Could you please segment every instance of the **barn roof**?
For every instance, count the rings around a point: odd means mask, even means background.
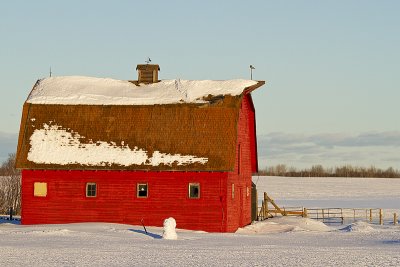
[[[125,81],[106,78],[100,78],[77,76],[69,76],[67,77],[52,77],[40,80],[37,82],[27,100],[28,103],[37,104],[91,105],[147,105],[164,104],[187,103],[205,103],[204,98],[210,95],[230,95],[234,96],[242,94],[245,88],[257,85],[257,81],[249,80],[226,80],[222,81],[202,80],[163,80],[157,83],[145,84],[138,84],[133,81]]]
[[[243,95],[248,93],[265,83],[245,80],[208,81],[168,80],[146,85],[133,82],[108,79],[72,76],[48,78],[37,82],[23,107],[17,155],[17,168],[32,169],[82,169],[143,170],[216,171],[229,171],[234,169],[239,111]]]

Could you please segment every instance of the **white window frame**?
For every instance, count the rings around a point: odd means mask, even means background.
[[[98,189],[97,183],[93,182],[88,182],[87,181],[86,186],[85,194],[87,198],[93,198],[97,197],[97,193]],[[95,194],[94,196],[90,195],[89,197],[88,192],[88,190],[90,185],[95,185]]]

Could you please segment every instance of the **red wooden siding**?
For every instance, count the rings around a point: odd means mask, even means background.
[[[254,127],[254,110],[252,104],[250,95],[246,95],[243,100],[239,115],[238,130],[238,134],[235,171],[228,174],[227,187],[227,220],[227,231],[229,232],[236,231],[238,227],[242,227],[251,223],[251,180],[254,161],[253,157],[255,151],[254,146],[256,141],[255,136],[253,131]],[[234,198],[232,198],[232,183],[234,186]],[[247,196],[247,190],[249,190],[249,194]]]
[[[147,226],[162,226],[164,218],[172,217],[176,219],[178,228],[216,232],[234,232],[239,228],[251,223],[251,176],[257,169],[257,158],[254,108],[250,94],[243,96],[237,127],[236,156],[234,172],[226,172],[142,171],[70,170],[22,170],[22,224],[48,224],[82,222],[107,222],[140,225],[142,218]],[[33,197],[34,182],[47,182],[47,197]],[[200,183],[200,199],[189,199],[189,183]],[[137,183],[148,183],[148,198],[137,198]],[[96,197],[86,197],[86,183],[96,183],[97,189]],[[232,198],[232,184],[234,184],[234,198]]]
[[[249,133],[248,135],[250,139],[251,159],[252,174],[253,173],[257,173],[258,171],[258,159],[257,146],[256,127],[255,110],[251,95],[247,94],[246,96],[245,94],[245,98],[248,103],[249,107],[247,110],[248,118],[248,123]]]
[[[176,219],[178,228],[209,231],[214,232],[226,232],[226,204],[225,199],[227,174],[220,172],[204,172],[200,173],[190,172],[146,172],[124,171],[84,171],[22,170],[22,224],[49,224],[83,222],[107,222],[140,225],[143,218],[145,225],[162,226],[164,218],[172,217]],[[47,182],[47,197],[33,197],[33,186],[34,182]],[[188,190],[189,183],[200,183],[200,199],[189,199]],[[148,198],[137,198],[137,183],[148,183]],[[97,196],[88,198],[85,191],[87,182],[93,182],[97,184]]]

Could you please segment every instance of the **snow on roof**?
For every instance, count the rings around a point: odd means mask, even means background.
[[[178,165],[184,165],[196,163],[205,164],[209,159],[188,155],[163,153],[155,150],[150,158],[146,150],[136,147],[131,148],[127,145],[121,144],[120,146],[113,142],[110,143],[102,141],[92,142],[88,144],[81,143],[81,139],[86,138],[76,133],[72,133],[67,131],[58,125],[49,125],[45,124],[43,129],[35,129],[30,138],[31,147],[28,154],[28,160],[36,163],[55,164],[65,165],[72,164],[79,164],[89,166],[110,166],[114,164],[121,166],[140,165],[147,165],[158,166],[162,164],[170,166],[174,163]]]
[[[146,105],[163,104],[186,103],[204,103],[203,97],[210,95],[216,96],[219,95],[240,95],[246,87],[257,84],[257,81],[240,79],[220,81],[202,80],[163,80],[157,83],[149,84],[141,84],[137,85],[131,82],[106,78],[100,78],[77,76],[66,76],[64,77],[52,77],[43,79],[38,82],[33,89],[27,100],[28,103],[38,104],[105,105]]]

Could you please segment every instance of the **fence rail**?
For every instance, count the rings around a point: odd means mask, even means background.
[[[375,208],[371,209],[365,208],[310,208],[306,209],[307,217],[310,218],[323,221],[325,223],[340,223],[342,224],[348,221],[353,221],[362,220],[367,221],[371,223],[383,224],[383,213],[382,209]]]

